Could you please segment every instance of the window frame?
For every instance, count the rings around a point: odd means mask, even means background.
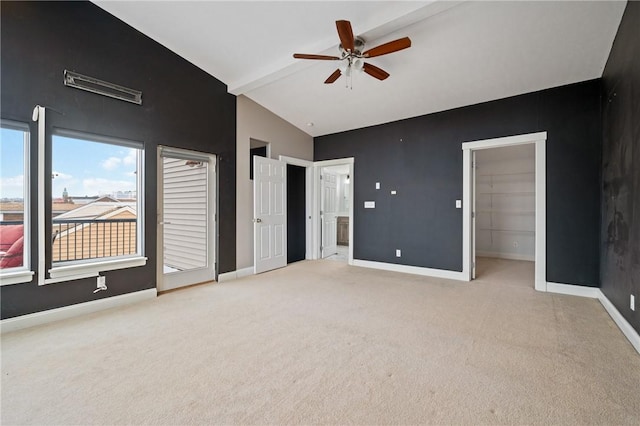
[[[44,174],[45,163],[53,168],[53,138],[56,136],[84,140],[89,142],[102,143],[131,148],[138,149],[136,169],[136,245],[137,249],[135,255],[113,256],[74,261],[61,265],[56,265],[52,259],[53,246],[43,243],[49,239],[39,238],[39,244],[43,245],[40,249],[45,256],[46,261],[41,264],[39,285],[43,285],[97,276],[102,272],[146,265],[147,257],[145,257],[144,237],[145,219],[144,166],[145,148],[143,143],[130,140],[59,128],[52,128],[50,140],[52,145],[50,153],[39,167],[39,171],[43,174],[41,181],[50,186],[52,181],[46,183]],[[42,201],[39,207],[39,218],[41,229],[46,229],[45,220],[52,224],[53,216],[45,214],[45,204],[51,205],[52,199],[51,190],[48,197],[42,194]],[[45,152],[46,137],[38,138],[40,152]],[[45,271],[49,277],[45,277]]]
[[[33,278],[34,273],[31,269],[31,202],[30,198],[31,192],[31,180],[30,157],[31,129],[27,123],[5,119],[0,119],[0,127],[23,132],[23,237],[24,241],[23,246],[23,262],[22,266],[4,269],[0,269],[0,286],[22,283],[31,282]]]

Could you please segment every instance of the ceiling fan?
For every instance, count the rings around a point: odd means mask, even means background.
[[[343,74],[350,78],[352,69],[360,70],[379,80],[385,80],[390,74],[380,68],[368,63],[363,62],[365,59],[384,55],[411,47],[411,40],[407,37],[401,38],[381,45],[365,51],[363,51],[365,43],[361,37],[354,37],[350,21],[345,20],[337,20],[336,25],[341,44],[339,46],[340,56],[333,56],[313,54],[306,54],[294,53],[293,58],[301,59],[343,61],[340,67],[335,71],[325,80],[324,84],[330,84],[334,82]]]

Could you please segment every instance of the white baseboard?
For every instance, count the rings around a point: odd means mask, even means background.
[[[605,309],[622,332],[639,354],[640,354],[640,335],[629,323],[609,300],[600,289],[598,289],[599,295],[598,299]]]
[[[6,333],[26,328],[49,323],[82,315],[138,302],[158,297],[156,288],[96,300],[72,305],[7,319],[0,321],[0,333]]]
[[[546,285],[546,292],[570,295],[592,298],[596,299],[600,297],[601,293],[599,288],[576,285],[564,284],[559,283],[547,282]]]
[[[254,266],[251,266],[249,267],[237,270],[237,278],[241,278],[247,276],[254,275]]]
[[[622,315],[603,293],[600,288],[546,282],[547,292],[578,296],[590,298],[598,299],[605,309],[624,335],[640,355],[640,335]]]
[[[468,278],[461,272],[412,266],[387,263],[355,259],[353,261],[353,266],[363,267],[389,271],[413,274],[438,278],[442,278],[463,281],[468,281]]]
[[[254,266],[249,267],[221,274],[218,275],[217,282],[226,282],[254,274]]]
[[[232,272],[228,272],[219,274],[216,281],[219,283],[235,280],[237,277],[237,272],[235,271],[230,271]]]
[[[476,251],[476,257],[482,257],[497,258],[511,260],[531,261],[535,261],[535,255],[514,254],[510,253],[490,252],[480,251]]]

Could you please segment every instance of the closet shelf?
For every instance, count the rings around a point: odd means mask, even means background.
[[[535,231],[521,230],[502,229],[486,228],[478,228],[479,231],[501,232],[510,233],[515,233],[529,235],[535,235]]]
[[[531,195],[535,195],[535,191],[514,191],[512,192],[479,192],[476,194],[481,195]]]
[[[535,215],[535,210],[524,210],[518,211],[510,210],[512,211],[506,210],[488,209],[484,209],[482,210],[477,210],[478,213],[496,213],[514,215]]]
[[[475,176],[479,177],[483,177],[504,176],[512,176],[531,175],[535,175],[535,172],[518,172],[514,173],[500,173],[482,174],[478,174]]]

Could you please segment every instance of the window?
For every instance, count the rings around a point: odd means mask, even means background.
[[[33,273],[29,271],[29,244],[30,240],[29,207],[29,129],[26,124],[2,120],[0,127],[0,278],[2,284],[12,284],[31,281]]]
[[[142,210],[143,204],[142,167],[143,149],[140,143],[67,131],[56,130],[52,136],[51,163],[51,207],[49,219],[51,226],[50,246],[46,253],[52,267],[49,271],[51,278],[65,278],[72,279],[90,273],[96,274],[100,271],[142,265],[146,259],[142,257]]]

